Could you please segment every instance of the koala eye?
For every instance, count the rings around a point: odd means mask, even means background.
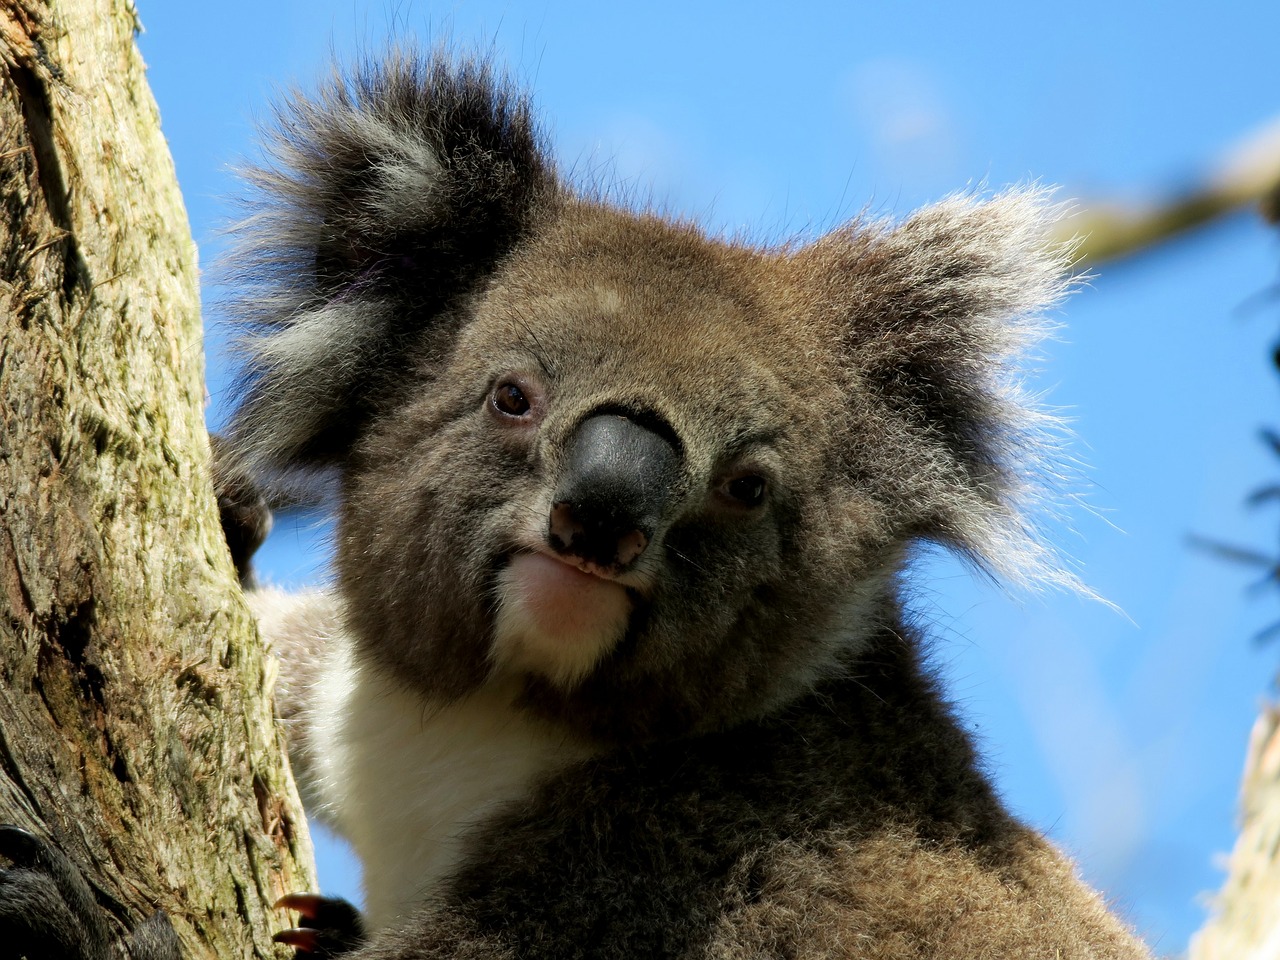
[[[526,416],[531,411],[531,403],[523,390],[516,383],[505,381],[496,386],[491,395],[491,402],[493,407],[500,415],[518,418]]]
[[[723,483],[720,489],[725,496],[737,505],[750,508],[759,506],[763,503],[767,489],[767,481],[763,476],[748,473],[735,476]]]

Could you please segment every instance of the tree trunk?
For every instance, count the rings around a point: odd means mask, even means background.
[[[0,820],[49,836],[81,866],[110,913],[129,926],[161,907],[168,911],[190,957],[281,957],[269,934],[282,924],[269,905],[284,892],[313,887],[309,837],[270,711],[271,675],[226,554],[211,488],[208,441],[202,418],[203,378],[195,250],[134,37],[139,22],[129,0],[0,0],[0,386]]]
[[[1280,960],[1280,705],[1264,706],[1251,733],[1241,791],[1242,827],[1230,859],[1228,879],[1215,901],[1215,916],[1192,938],[1189,960]]]

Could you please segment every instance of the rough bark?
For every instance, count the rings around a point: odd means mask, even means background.
[[[1193,937],[1189,953],[1190,960],[1277,960],[1280,956],[1280,765],[1280,705],[1265,706],[1257,719],[1251,734],[1241,792],[1242,826],[1229,862],[1228,880],[1215,900],[1215,916]]]
[[[138,19],[128,0],[0,0],[0,498],[0,822],[14,822],[51,837],[84,868],[105,906],[128,926],[160,907],[168,910],[190,957],[281,957],[287,953],[270,942],[272,900],[290,890],[312,887],[309,838],[268,705],[270,676],[223,544],[210,483],[208,442],[202,418],[203,382],[195,250],[134,37]]]

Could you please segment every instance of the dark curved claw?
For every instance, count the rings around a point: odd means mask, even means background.
[[[293,927],[279,931],[272,936],[273,941],[295,948],[299,956],[318,956],[323,948],[320,938],[320,932],[312,928],[302,927]]]
[[[299,960],[321,960],[341,955],[357,948],[365,942],[364,926],[359,911],[347,901],[306,893],[294,893],[282,897],[276,902],[275,907],[296,911],[300,916],[300,925],[279,932],[272,938],[277,942],[294,947]]]
[[[16,865],[23,867],[33,867],[40,857],[48,848],[46,844],[24,828],[9,824],[2,824],[0,828],[0,855],[8,859]]]

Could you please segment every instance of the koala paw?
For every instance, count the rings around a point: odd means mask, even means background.
[[[11,865],[0,870],[0,960],[115,960],[119,957],[107,918],[79,870],[59,849],[18,826],[0,824],[0,856]],[[130,960],[180,960],[181,950],[176,934],[162,910],[137,927],[123,944]]]
[[[294,910],[300,914],[299,926],[281,931],[273,936],[274,941],[295,947],[298,960],[320,960],[341,955],[357,948],[365,942],[363,922],[357,909],[344,899],[327,898],[312,894],[297,893],[284,896],[276,903],[276,907]]]

